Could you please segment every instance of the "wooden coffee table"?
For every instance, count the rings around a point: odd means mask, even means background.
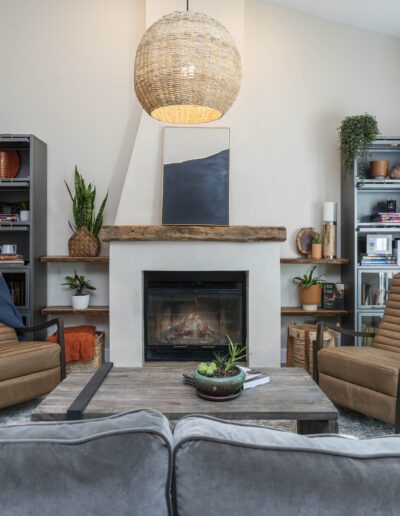
[[[196,394],[195,388],[182,383],[182,373],[194,371],[186,366],[179,367],[162,365],[157,367],[129,368],[113,368],[100,386],[83,412],[83,418],[88,419],[108,416],[127,411],[143,408],[151,408],[161,411],[171,420],[177,420],[184,416],[192,414],[208,415],[224,419],[243,420],[296,420],[298,433],[304,434],[319,433],[338,433],[338,412],[332,403],[304,369],[288,368],[268,368],[262,370],[272,378],[269,384],[246,390],[236,399],[224,402],[212,402],[200,399]],[[92,377],[93,372],[72,372],[33,412],[32,420],[37,421],[64,420],[69,407]]]

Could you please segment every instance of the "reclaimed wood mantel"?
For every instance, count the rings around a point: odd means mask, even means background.
[[[200,241],[223,242],[242,242],[246,243],[265,242],[282,242],[286,240],[286,228],[279,226],[220,226],[186,225],[150,225],[148,226],[104,226],[101,231],[100,237],[104,242],[119,241]]]

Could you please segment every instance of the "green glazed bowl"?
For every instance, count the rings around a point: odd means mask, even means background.
[[[220,396],[222,397],[231,395],[239,391],[243,385],[245,378],[245,372],[241,370],[237,375],[225,378],[218,378],[208,377],[200,374],[196,368],[194,375],[194,381],[197,389],[201,392],[208,395],[217,397]]]

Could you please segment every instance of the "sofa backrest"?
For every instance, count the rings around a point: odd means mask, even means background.
[[[61,515],[66,516],[108,515],[123,516],[170,516],[172,512],[170,496],[172,463],[172,436],[167,419],[159,412],[152,410],[142,410],[102,419],[0,427],[0,516],[8,516],[37,514],[41,516]]]
[[[174,469],[175,515],[180,516],[220,516],[224,514],[231,516],[255,515],[260,516],[356,516],[399,514],[400,492],[398,485],[400,470],[400,436],[361,440],[329,435],[309,437],[271,429],[230,423],[209,418],[192,416],[178,421],[174,431]]]
[[[8,344],[14,344],[19,341],[18,340],[17,335],[14,329],[1,323],[0,324],[0,346],[3,344],[7,345]]]
[[[384,314],[376,334],[371,345],[374,347],[400,353],[400,274],[393,275],[391,289],[385,309]]]

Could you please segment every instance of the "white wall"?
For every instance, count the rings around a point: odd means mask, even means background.
[[[141,110],[133,90],[133,65],[137,44],[145,28],[145,0],[36,0],[32,2],[24,0],[0,0],[0,133],[33,133],[48,144],[48,254],[67,254],[67,241],[71,233],[67,222],[71,215],[71,204],[64,185],[64,179],[72,182],[75,163],[87,180],[95,181],[100,198],[109,189],[110,194],[105,216],[105,223],[114,223],[121,190],[135,138]],[[48,265],[49,279],[48,295],[50,304],[69,304],[69,293],[59,286],[64,276],[72,268],[64,265]],[[98,288],[93,304],[108,304],[108,277],[101,272],[108,269],[97,266],[87,273]],[[81,271],[89,270],[84,266],[78,266]]]
[[[231,224],[284,224],[288,229],[288,242],[282,246],[282,255],[295,254],[294,237],[299,227],[320,224],[320,204],[325,200],[339,200],[339,157],[336,141],[336,128],[344,116],[367,111],[376,114],[383,134],[400,134],[400,40],[273,6],[262,0],[191,0],[191,9],[206,11],[225,23],[236,39],[243,56],[243,86],[236,103],[226,117],[213,125],[230,126],[232,143],[231,196]],[[144,28],[144,0],[34,0],[0,0],[0,132],[32,132],[48,143],[49,217],[48,228],[49,254],[66,253],[70,204],[63,185],[64,178],[71,179],[75,162],[88,179],[95,180],[100,194],[110,187],[110,199],[105,222],[114,222],[121,187],[131,154],[140,112],[133,90],[133,65],[136,46]],[[119,223],[158,223],[161,219],[161,126],[144,114],[135,147],[137,168],[130,170],[118,218]],[[50,270],[49,303],[67,303],[67,294],[58,287],[65,271],[53,266]],[[148,0],[150,11],[148,22],[169,11],[185,7],[184,0]],[[295,271],[286,268],[283,277],[283,304],[289,304],[290,279]],[[107,287],[96,272],[94,279],[100,287],[94,302],[101,304],[107,299]]]
[[[224,23],[237,39],[243,60],[243,83],[237,102],[223,119],[210,125],[231,127],[230,220],[232,224],[283,225],[287,227],[288,239],[281,249],[282,256],[296,255],[295,236],[300,227],[309,226],[320,228],[322,202],[327,200],[340,201],[340,168],[337,141],[337,127],[345,116],[369,112],[377,115],[382,134],[400,134],[400,40],[395,38],[344,25],[271,5],[263,0],[247,0],[243,2],[192,0],[194,10],[201,8]],[[118,223],[158,224],[161,219],[161,141],[162,125],[143,114],[117,217]],[[297,305],[297,291],[291,281],[293,276],[303,272],[302,267],[284,266],[282,273],[282,305]],[[338,268],[321,268],[321,272],[327,272],[327,279],[338,279]],[[292,322],[285,318],[282,330],[282,343],[286,341],[287,322]],[[169,10],[167,1],[161,5],[165,12]]]

